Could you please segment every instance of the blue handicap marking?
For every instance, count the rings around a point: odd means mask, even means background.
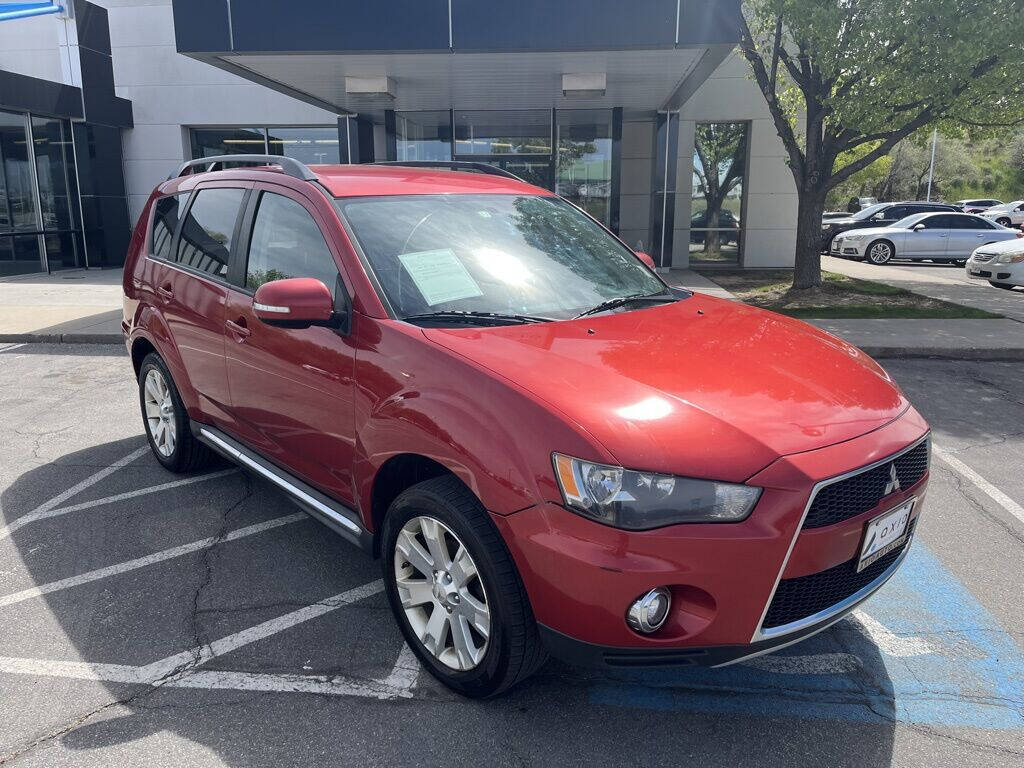
[[[1006,631],[918,539],[898,573],[860,610],[868,616],[843,620],[830,629],[803,642],[742,664],[718,669],[647,670],[606,676],[589,691],[593,702],[619,707],[695,711],[710,713],[837,719],[871,722],[897,721],[917,724],[998,729],[1024,729],[1024,653]]]

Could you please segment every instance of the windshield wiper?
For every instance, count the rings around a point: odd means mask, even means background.
[[[553,318],[520,314],[514,314],[479,311],[451,310],[415,314],[401,318],[408,322],[423,320],[438,320],[470,323],[480,321],[509,322],[524,324],[552,322]]]
[[[651,294],[646,294],[640,293],[611,298],[602,302],[596,306],[580,313],[572,319],[576,319],[636,302],[648,301],[657,302],[675,302],[678,298],[663,291],[662,292]]]

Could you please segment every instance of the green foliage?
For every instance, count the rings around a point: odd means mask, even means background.
[[[777,132],[785,145],[800,197],[794,286],[807,287],[821,284],[816,221],[829,191],[864,171],[860,181],[868,184],[873,174],[888,174],[893,168],[866,169],[906,138],[932,125],[973,127],[976,133],[989,127],[1024,122],[1024,46],[1020,41],[1021,0],[748,0],[745,4],[741,48],[768,103]]]

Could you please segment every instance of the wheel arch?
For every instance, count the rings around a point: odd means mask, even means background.
[[[886,237],[877,237],[869,242],[865,250],[865,258],[869,263],[871,262],[870,253],[872,247],[879,243],[884,243],[888,245],[891,251],[890,260],[897,257],[897,250],[894,240]]]

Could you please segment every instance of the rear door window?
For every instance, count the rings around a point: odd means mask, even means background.
[[[153,225],[151,235],[151,242],[150,253],[153,257],[166,260],[171,259],[172,253],[172,240],[178,224],[181,212],[181,207],[185,200],[181,195],[174,195],[158,200],[155,206]]]
[[[181,265],[210,275],[219,279],[227,279],[230,255],[232,250],[236,226],[245,190],[233,188],[205,188],[198,191],[183,222],[175,261]]]
[[[251,235],[245,281],[245,288],[253,292],[266,282],[297,277],[319,278],[334,296],[338,272],[333,256],[317,224],[304,206],[289,197],[265,191],[259,200]]]

